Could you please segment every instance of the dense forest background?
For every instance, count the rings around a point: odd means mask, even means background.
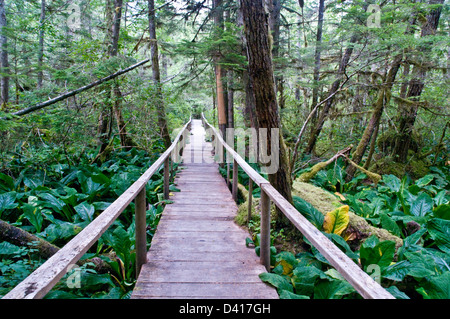
[[[280,171],[269,178],[272,184],[303,213],[309,214],[320,229],[324,220],[313,214],[318,210],[332,211],[313,200],[332,194],[371,226],[388,230],[395,247],[389,262],[380,262],[385,286],[398,297],[445,298],[445,289],[438,285],[450,285],[448,254],[450,250],[449,160],[449,5],[445,0],[347,1],[276,0],[272,1],[186,0],[149,1],[105,0],[0,0],[0,138],[0,219],[3,234],[0,240],[0,295],[4,294],[44,261],[46,256],[39,247],[18,245],[7,238],[7,227],[14,227],[33,235],[49,244],[60,247],[121,194],[170,144],[171,136],[192,117],[199,118],[204,113],[209,122],[221,129],[232,128],[267,127],[267,117],[281,129]],[[92,283],[79,292],[55,289],[49,296],[56,298],[91,296],[98,286],[105,288],[97,297],[126,298],[133,284],[133,260],[125,253],[133,249],[132,209],[103,237],[86,258],[99,258],[104,261],[94,271],[87,262],[83,273]],[[383,235],[368,242],[356,224],[352,224],[354,231],[342,236],[349,243],[363,269],[373,262],[368,251],[382,247]],[[155,226],[165,204],[161,196],[162,177],[157,175],[147,192],[151,208],[148,212],[148,222]],[[319,275],[311,277],[311,285],[296,283],[290,288],[278,288],[283,297],[314,296],[314,280],[323,280]],[[274,240],[289,239],[290,233],[285,221],[274,212]],[[296,274],[276,267],[287,263],[286,254],[273,261],[278,279],[295,278]],[[304,182],[325,192],[308,197]],[[353,296],[347,286],[331,297]],[[267,41],[260,45],[257,30],[267,32]],[[249,182],[244,175],[238,180],[245,189]],[[126,71],[106,81],[99,81],[122,70]],[[264,4],[264,13],[258,16],[258,4]],[[257,220],[248,228],[257,233]],[[105,257],[113,251],[115,257]]]

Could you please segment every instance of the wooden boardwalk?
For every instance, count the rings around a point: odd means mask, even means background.
[[[200,120],[193,120],[190,141],[186,146],[183,156],[182,172],[177,176],[176,183],[181,192],[175,192],[171,198],[174,202],[165,208],[147,256],[147,263],[143,266],[131,298],[136,299],[165,298],[201,299],[208,298],[248,299],[257,298],[279,298],[276,290],[259,279],[258,275],[266,271],[253,249],[245,247],[245,239],[250,235],[234,223],[237,207],[225,182],[218,170],[218,164],[214,163],[211,154],[212,145],[204,140],[205,133]]]

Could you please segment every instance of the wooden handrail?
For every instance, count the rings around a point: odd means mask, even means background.
[[[147,248],[146,235],[146,185],[151,178],[159,169],[164,164],[165,173],[164,174],[165,198],[168,199],[168,190],[169,184],[167,179],[171,175],[167,173],[168,163],[171,156],[173,161],[178,159],[180,150],[185,146],[187,134],[185,134],[187,128],[191,121],[190,119],[175,138],[172,144],[153,164],[147,171],[103,212],[55,254],[1,299],[39,299],[44,297],[52,288],[69,270],[70,266],[76,263],[114,222],[131,202],[136,199],[135,211],[136,215],[135,221],[136,225],[136,260],[137,274],[139,274],[140,268],[146,261]]]
[[[370,299],[395,299],[388,291],[375,281],[312,224],[264,178],[257,172],[229,145],[224,140],[221,135],[206,119],[202,113],[202,120],[205,126],[210,128],[214,136],[214,141],[216,145],[213,145],[215,150],[221,145],[233,158],[234,162],[233,169],[233,185],[232,190],[234,197],[237,192],[237,173],[238,165],[244,170],[249,177],[250,184],[253,180],[261,189],[261,196],[260,200],[261,212],[260,260],[269,272],[270,268],[270,200],[275,204],[294,225],[328,261],[355,289],[363,298]],[[249,213],[251,210],[251,197],[249,200]]]

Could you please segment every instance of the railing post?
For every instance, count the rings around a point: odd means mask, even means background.
[[[138,194],[135,199],[135,221],[136,259],[136,276],[138,276],[140,272],[142,265],[147,262],[147,251],[146,228],[146,188],[144,187]]]
[[[165,200],[169,200],[169,184],[170,172],[169,161],[169,157],[167,157],[164,162],[164,198]]]
[[[270,271],[270,199],[263,189],[261,189],[260,206],[261,210],[260,241],[260,261],[265,267],[268,272]]]
[[[251,219],[252,209],[252,198],[253,186],[253,182],[251,178],[249,176],[249,182],[248,199],[248,214],[247,221],[248,225]]]
[[[233,164],[233,168],[232,187],[232,195],[235,202],[237,202],[238,196],[238,171],[239,167],[237,162],[238,161],[234,160]]]

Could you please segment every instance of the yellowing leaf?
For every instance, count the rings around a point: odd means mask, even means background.
[[[338,196],[342,201],[345,201],[346,199],[341,193],[337,192],[333,193]]]
[[[349,223],[349,205],[345,205],[332,211],[327,213],[324,219],[323,230],[328,233],[333,233],[339,235],[346,229]]]

